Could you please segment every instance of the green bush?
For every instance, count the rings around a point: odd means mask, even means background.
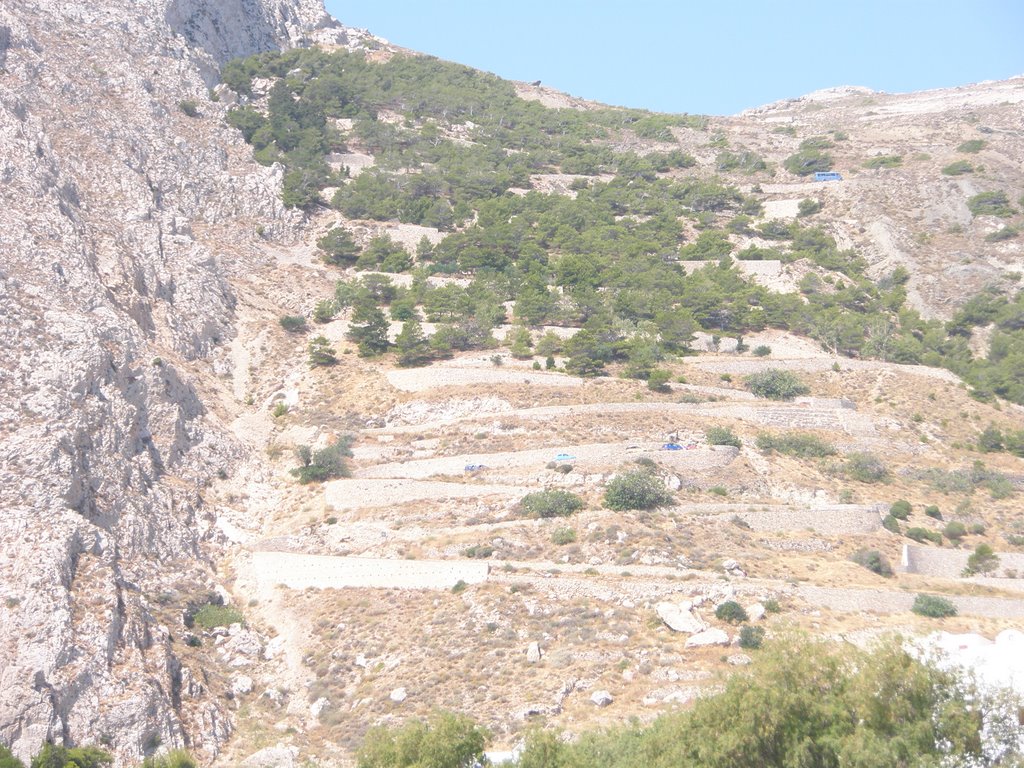
[[[337,360],[334,350],[329,340],[323,334],[311,339],[308,345],[308,359],[310,367],[325,367],[335,365]]]
[[[279,320],[279,324],[286,332],[295,333],[303,332],[307,329],[307,325],[305,317],[298,315],[284,315]]]
[[[782,166],[789,172],[799,176],[807,176],[819,171],[828,171],[832,169],[833,159],[829,154],[816,149],[804,149],[786,158]]]
[[[770,598],[762,602],[765,609],[766,613],[780,613],[782,609],[779,601],[775,598]]]
[[[192,624],[208,630],[237,623],[244,623],[244,618],[241,612],[232,606],[218,605],[208,603],[197,609],[190,619]]]
[[[604,495],[604,506],[617,511],[634,510],[646,510],[671,504],[674,498],[664,486],[659,478],[644,470],[636,470],[619,474],[609,482]]]
[[[463,550],[463,556],[468,558],[477,559],[486,559],[492,556],[495,550],[493,546],[487,545],[474,545]]]
[[[822,207],[822,204],[819,200],[810,198],[803,198],[798,205],[798,217],[806,217],[811,216],[821,211]]]
[[[751,374],[744,379],[748,389],[757,396],[775,400],[790,400],[797,396],[804,395],[810,391],[795,374],[789,371],[778,369],[770,368],[764,371]]]
[[[577,540],[577,536],[576,531],[572,528],[565,527],[554,530],[551,536],[552,543],[556,545],[561,546],[573,543]]]
[[[105,751],[92,747],[81,747],[69,748],[48,743],[44,745],[42,750],[31,760],[31,768],[99,768],[113,764],[114,760],[112,756]]]
[[[334,227],[322,237],[317,240],[317,246],[322,254],[321,258],[326,263],[344,267],[354,265],[359,257],[359,248],[352,236],[347,230],[341,227]]]
[[[756,439],[756,445],[758,449],[766,453],[777,452],[801,458],[822,458],[836,454],[835,447],[813,434],[794,432],[780,435],[772,435],[768,433],[759,433]]]
[[[959,542],[963,537],[967,535],[967,531],[966,527],[962,522],[956,521],[950,521],[944,528],[943,533],[946,538],[953,542]]]
[[[941,521],[943,518],[940,510],[937,505],[927,505],[924,511],[927,516],[934,519]]]
[[[351,445],[354,439],[351,435],[346,435],[339,438],[331,445],[314,451],[307,445],[298,446],[295,451],[301,465],[290,470],[291,474],[297,478],[301,484],[306,484],[350,476],[350,471],[344,459],[352,456]]]
[[[999,191],[991,191],[977,194],[968,199],[967,204],[970,211],[974,216],[989,215],[1004,218],[1014,215],[1014,210],[1010,205],[1006,193]]]
[[[978,153],[987,145],[986,141],[979,139],[973,139],[964,142],[957,147],[957,151],[964,153]]]
[[[749,620],[749,616],[743,607],[736,601],[729,600],[722,603],[715,608],[715,615],[717,619],[731,623],[742,623]]]
[[[667,386],[672,374],[668,371],[663,369],[656,369],[650,372],[647,381],[647,386],[649,390],[660,393],[669,392],[671,387]]]
[[[182,113],[191,118],[195,118],[199,117],[199,113],[198,104],[192,100],[183,100],[178,102],[179,109]]]
[[[162,755],[149,757],[144,760],[141,768],[198,768],[196,761],[184,750],[174,750]]]
[[[708,429],[705,434],[709,445],[731,446],[739,448],[743,445],[740,439],[729,427],[720,427],[716,426]]]
[[[338,312],[338,308],[333,299],[323,299],[316,303],[312,316],[314,321],[319,324],[325,324],[331,322],[336,316]]]
[[[876,549],[861,548],[855,551],[850,558],[853,562],[877,574],[885,577],[889,577],[893,575],[893,571],[887,558],[883,553]]]
[[[738,643],[739,647],[744,649],[753,650],[760,649],[763,645],[765,634],[765,628],[748,625],[743,625],[740,629]]]
[[[1020,232],[1016,227],[1010,226],[1005,226],[985,236],[985,242],[1000,242],[1011,239],[1016,238]]]
[[[906,520],[909,516],[912,510],[911,504],[908,501],[901,499],[893,503],[888,513],[899,520]]]
[[[902,157],[898,155],[885,155],[870,158],[862,163],[864,168],[871,169],[893,168],[902,165]]]
[[[357,768],[469,768],[483,763],[485,747],[489,738],[488,732],[477,725],[467,716],[445,712],[434,712],[427,721],[411,720],[400,726],[377,726],[368,731],[357,753]]]
[[[919,615],[932,618],[940,618],[956,616],[957,610],[954,604],[948,599],[933,595],[923,594],[918,594],[916,597],[912,607],[912,612]]]
[[[978,544],[968,559],[967,565],[963,573],[964,576],[971,576],[979,574],[988,574],[994,572],[999,566],[999,558],[995,553],[990,545],[982,543]]]
[[[898,519],[890,515],[886,515],[882,521],[883,528],[893,533],[900,534],[901,530]]]
[[[567,491],[557,489],[529,493],[520,502],[520,506],[524,513],[531,517],[547,518],[566,517],[571,515],[584,507],[584,502],[579,496]]]
[[[848,455],[843,470],[846,476],[855,481],[866,483],[876,483],[888,481],[890,474],[885,464],[880,458],[869,452],[855,452]]]
[[[967,174],[973,172],[974,168],[971,163],[965,160],[958,160],[942,168],[942,173],[946,175],[955,176]]]
[[[13,754],[6,746],[0,745],[0,768],[24,768],[24,763],[20,760],[16,758]]]
[[[926,541],[941,545],[942,541],[942,533],[921,527],[912,527],[907,529],[905,535],[912,540],[922,543]]]
[[[752,351],[752,355],[759,357],[765,357],[770,356],[772,352],[772,348],[767,345],[757,345]]]

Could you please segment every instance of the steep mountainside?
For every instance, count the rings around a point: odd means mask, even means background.
[[[317,39],[342,44],[346,37],[316,1],[282,0],[102,2],[78,3],[21,0],[0,6],[0,311],[5,342],[0,353],[0,482],[3,618],[0,622],[0,740],[27,756],[44,740],[103,740],[123,757],[138,757],[158,744],[190,743],[214,752],[231,727],[203,676],[180,665],[169,631],[153,618],[153,598],[166,589],[180,601],[199,598],[212,587],[210,564],[201,551],[212,521],[198,494],[204,483],[238,459],[240,449],[226,433],[195,375],[209,369],[212,354],[231,337],[235,300],[229,276],[260,256],[251,221],[285,237],[298,221],[278,204],[275,173],[244,161],[239,140],[218,121],[192,121],[178,106],[185,99],[205,101],[219,64],[236,56]],[[177,595],[192,584],[197,594]]]
[[[511,748],[538,722],[567,733],[664,714],[708,693],[755,652],[717,609],[733,600],[749,609],[749,634],[802,631],[860,641],[888,630],[930,631],[935,621],[910,614],[914,590],[947,594],[961,612],[942,627],[993,633],[1022,618],[1023,475],[1024,333],[1022,194],[1024,79],[911,95],[838,88],[730,117],[673,116],[607,107],[413,54],[336,23],[317,0],[21,0],[0,5],[0,453],[0,741],[27,758],[46,740],[109,747],[122,767],[179,744],[214,766],[346,766],[369,727],[445,708],[471,713]],[[990,543],[1003,560],[966,577],[967,550]],[[747,380],[754,374],[789,388],[775,401]],[[842,182],[812,183],[813,168],[841,170]],[[630,482],[648,501],[628,502]]]

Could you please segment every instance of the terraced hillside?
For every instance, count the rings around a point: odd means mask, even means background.
[[[1024,545],[1021,398],[1018,203],[1021,194],[1019,122],[1024,80],[908,97],[852,91],[818,94],[731,118],[656,115],[583,103],[371,42],[363,53],[310,51],[265,55],[229,65],[217,94],[261,162],[284,166],[284,202],[306,213],[314,234],[304,245],[273,245],[275,264],[252,275],[240,292],[240,329],[230,348],[236,435],[254,450],[249,460],[209,489],[229,554],[221,573],[266,645],[239,718],[246,750],[329,757],[344,764],[368,727],[446,708],[469,713],[490,727],[497,743],[511,746],[534,724],[567,731],[654,717],[709,693],[757,650],[736,648],[741,626],[716,618],[716,607],[735,599],[768,635],[801,631],[859,642],[890,631],[968,630],[993,634],[1024,619],[1024,599],[1008,554]],[[998,556],[975,574],[913,567],[932,556],[903,554],[906,545],[963,559],[984,543]],[[949,596],[960,615],[937,622],[910,612],[917,592]],[[811,160],[842,171],[842,182],[810,183]],[[643,485],[648,496],[621,503],[623,483]]]

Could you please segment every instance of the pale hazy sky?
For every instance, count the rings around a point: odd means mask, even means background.
[[[398,45],[486,70],[511,79],[543,82],[571,94],[616,105],[642,107],[659,111],[724,114],[831,86],[860,85],[890,92],[930,89],[1024,74],[1024,0],[747,0],[661,0],[626,2],[567,0],[492,2],[485,0],[326,0],[327,9],[345,25],[364,28]]]

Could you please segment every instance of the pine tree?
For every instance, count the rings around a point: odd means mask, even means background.
[[[428,362],[431,356],[431,348],[423,332],[420,322],[416,320],[408,320],[403,323],[402,329],[396,339],[395,345],[398,365],[404,367],[415,367],[420,366]]]
[[[335,364],[337,360],[335,353],[328,339],[324,335],[319,335],[310,341],[308,347],[309,363],[311,367],[331,366]]]
[[[390,345],[388,338],[389,324],[384,314],[378,307],[366,302],[360,302],[354,308],[347,338],[357,344],[360,356],[369,357],[378,355],[386,351]]]
[[[530,332],[527,328],[520,326],[515,329],[512,334],[510,346],[510,351],[513,357],[517,359],[527,359],[531,357],[532,338]]]

